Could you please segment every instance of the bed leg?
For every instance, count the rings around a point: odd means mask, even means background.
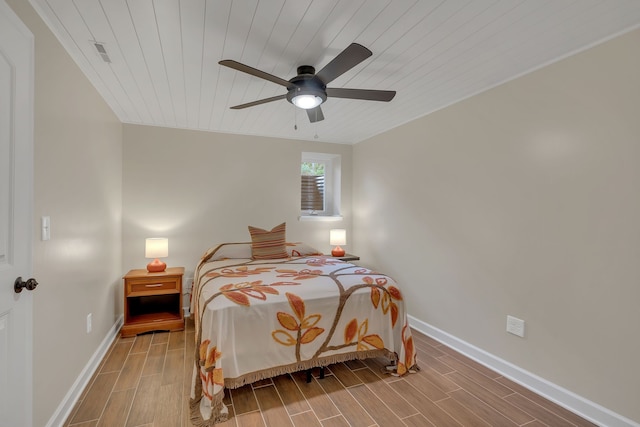
[[[309,383],[311,382],[312,378],[312,369],[307,369],[306,372],[306,382]],[[319,379],[324,379],[325,375],[325,369],[323,366],[319,368]]]

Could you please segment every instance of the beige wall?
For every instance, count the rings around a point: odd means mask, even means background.
[[[303,241],[323,251],[329,251],[329,228],[346,228],[350,237],[351,213],[351,146],[316,142],[309,142],[132,125],[124,125],[123,215],[123,269],[144,268],[149,261],[144,258],[144,238],[160,236],[169,237],[169,257],[165,260],[169,266],[185,266],[189,278],[205,249],[223,242],[250,241],[247,225],[269,229],[283,222],[287,223],[287,237],[289,241]],[[302,151],[323,152],[342,155],[342,208],[343,220],[336,222],[298,222],[300,199],[300,163]]]
[[[8,0],[9,4],[35,35],[35,55],[34,214],[33,271],[40,285],[34,293],[34,351],[33,358],[34,426],[45,426],[121,313],[121,192],[122,170],[122,125],[34,11],[26,0]],[[40,218],[43,214],[51,217],[51,241],[40,241]],[[93,332],[86,334],[86,317],[89,312],[93,317]]]
[[[405,288],[410,314],[465,341],[640,423],[640,370],[637,365],[640,358],[640,162],[640,30],[621,37],[354,146],[354,250],[368,262],[396,277]],[[526,320],[525,339],[505,333],[507,313]]]

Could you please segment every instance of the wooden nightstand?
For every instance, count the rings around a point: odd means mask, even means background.
[[[157,330],[165,330],[176,331],[184,329],[184,318],[182,306],[182,279],[184,272],[184,267],[173,267],[159,273],[150,273],[145,269],[130,270],[124,277],[124,324],[121,329],[121,337],[135,336],[140,333]]]
[[[342,256],[334,257],[330,255],[328,255],[334,258],[344,261],[355,261],[360,260],[360,257],[359,256],[346,253],[344,254],[346,255]]]

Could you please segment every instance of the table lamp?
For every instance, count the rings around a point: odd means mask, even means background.
[[[330,229],[330,245],[335,245],[330,254],[335,257],[340,257],[345,255],[345,251],[339,245],[346,245],[346,229]]]
[[[168,238],[147,238],[145,242],[145,258],[152,258],[153,260],[147,266],[147,272],[163,272],[166,268],[166,264],[157,258],[163,258],[168,256]]]

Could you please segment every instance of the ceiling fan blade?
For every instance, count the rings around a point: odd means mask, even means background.
[[[320,106],[310,109],[306,109],[310,122],[312,123],[324,120],[324,116],[322,110]]]
[[[319,71],[316,75],[318,77],[323,81],[325,85],[357,65],[372,55],[372,51],[361,45],[356,43],[352,43]]]
[[[278,100],[284,99],[286,98],[286,94],[282,94],[284,95],[280,95],[255,101],[243,104],[230,107],[232,109],[243,109],[245,108],[259,105]]]
[[[367,100],[390,102],[395,96],[397,91],[377,90],[358,89],[338,88],[327,88],[326,91],[328,97]]]
[[[220,60],[219,64],[263,79],[267,80],[272,82],[286,87],[290,86],[290,82],[265,72],[233,60]]]

